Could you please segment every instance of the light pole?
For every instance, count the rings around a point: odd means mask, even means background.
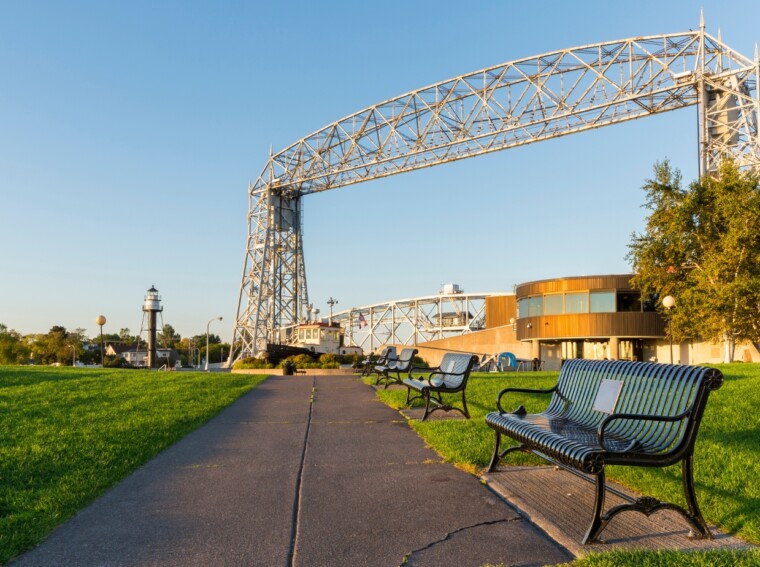
[[[330,297],[327,303],[330,307],[330,317],[329,322],[332,326],[333,308],[334,304],[338,304],[338,300],[331,297]]]
[[[668,331],[670,347],[670,363],[673,364],[673,342],[672,331],[671,327],[672,321],[671,309],[675,306],[675,299],[672,295],[667,295],[662,301],[663,306],[667,309],[668,319]]]
[[[96,319],[96,324],[100,326],[101,348],[101,368],[104,368],[104,351],[103,330],[103,326],[106,322],[106,317],[100,314]]]
[[[72,345],[74,344],[70,345],[69,345],[72,349],[72,367],[76,366],[75,365],[76,359],[76,345]]]
[[[206,343],[206,352],[205,367],[205,371],[208,372],[209,370],[209,329],[210,323],[216,320],[222,321],[224,317],[218,316],[220,317],[215,317],[209,320],[207,324]]]

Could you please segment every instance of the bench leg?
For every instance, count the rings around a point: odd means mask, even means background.
[[[422,420],[424,422],[431,412],[430,409],[430,392],[429,390],[425,390],[422,394],[424,398],[426,403],[425,407],[425,411]]]
[[[605,474],[603,468],[600,473],[596,474],[596,480],[595,501],[593,515],[591,523],[582,541],[583,545],[599,542],[597,538],[599,534],[607,524],[602,519],[602,511],[604,506],[605,494]]]
[[[493,454],[487,470],[487,472],[493,472],[498,464],[500,457],[499,453],[501,436],[500,432],[496,431],[495,434],[495,442]]]
[[[696,533],[693,530],[688,536],[697,539],[712,539],[712,535],[702,515],[697,502],[694,488],[693,473],[693,455],[688,455],[682,462],[682,478],[684,494],[689,510],[690,514],[687,518],[695,529]]]
[[[385,382],[384,389],[387,389],[390,384],[394,384],[396,383],[401,384],[402,382],[401,380],[400,373],[397,373],[397,376],[394,377],[390,376],[389,372],[388,371],[385,375]]]
[[[464,416],[468,419],[470,419],[470,417],[466,403],[465,390],[462,390],[462,402],[464,411],[463,412]]]

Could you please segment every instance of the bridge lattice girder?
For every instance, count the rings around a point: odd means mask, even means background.
[[[337,121],[300,140],[273,156],[252,189],[256,191],[269,187],[287,187],[303,195],[556,137],[699,103],[701,84],[734,95],[740,116],[729,128],[741,140],[729,149],[744,165],[760,165],[757,135],[757,65],[710,35],[696,32],[635,38],[567,49],[515,61],[467,74],[384,101]],[[725,126],[725,110],[716,109],[716,115],[704,117]]]
[[[333,321],[340,323],[345,330],[346,344],[360,347],[365,351],[372,351],[384,344],[413,345],[464,334],[483,329],[485,325],[485,299],[496,294],[490,293],[463,293],[447,294],[441,293],[436,295],[397,300],[348,309],[334,314]]]
[[[702,30],[613,41],[557,51],[506,63],[464,75],[384,101],[330,124],[273,155],[254,184],[249,187],[249,235],[235,333],[243,342],[242,355],[258,352],[266,341],[277,341],[276,330],[305,318],[308,301],[300,235],[300,197],[309,194],[449,162],[689,106],[700,104],[700,173],[715,170],[722,155],[732,154],[741,166],[760,167],[760,142],[758,132],[760,65],[757,54],[753,62]],[[283,204],[298,211],[298,221],[285,229],[274,220]],[[277,254],[287,259],[278,263]]]

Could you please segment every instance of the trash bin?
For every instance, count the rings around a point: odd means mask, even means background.
[[[294,363],[291,361],[286,361],[283,366],[283,375],[294,375],[296,367]]]

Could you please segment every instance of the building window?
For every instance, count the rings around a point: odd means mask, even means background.
[[[522,298],[517,301],[517,318],[528,317],[528,298]]]
[[[590,292],[590,312],[595,313],[600,313],[615,312],[615,292]]]
[[[641,295],[639,292],[631,291],[617,291],[617,312],[639,312],[642,310]]]
[[[528,303],[528,316],[532,317],[536,317],[542,315],[542,296],[530,297]]]
[[[569,293],[565,295],[565,313],[588,313],[588,292],[583,292],[581,293]]]
[[[544,296],[544,300],[543,311],[544,315],[558,315],[563,313],[564,296],[561,294],[554,294],[550,295]]]

